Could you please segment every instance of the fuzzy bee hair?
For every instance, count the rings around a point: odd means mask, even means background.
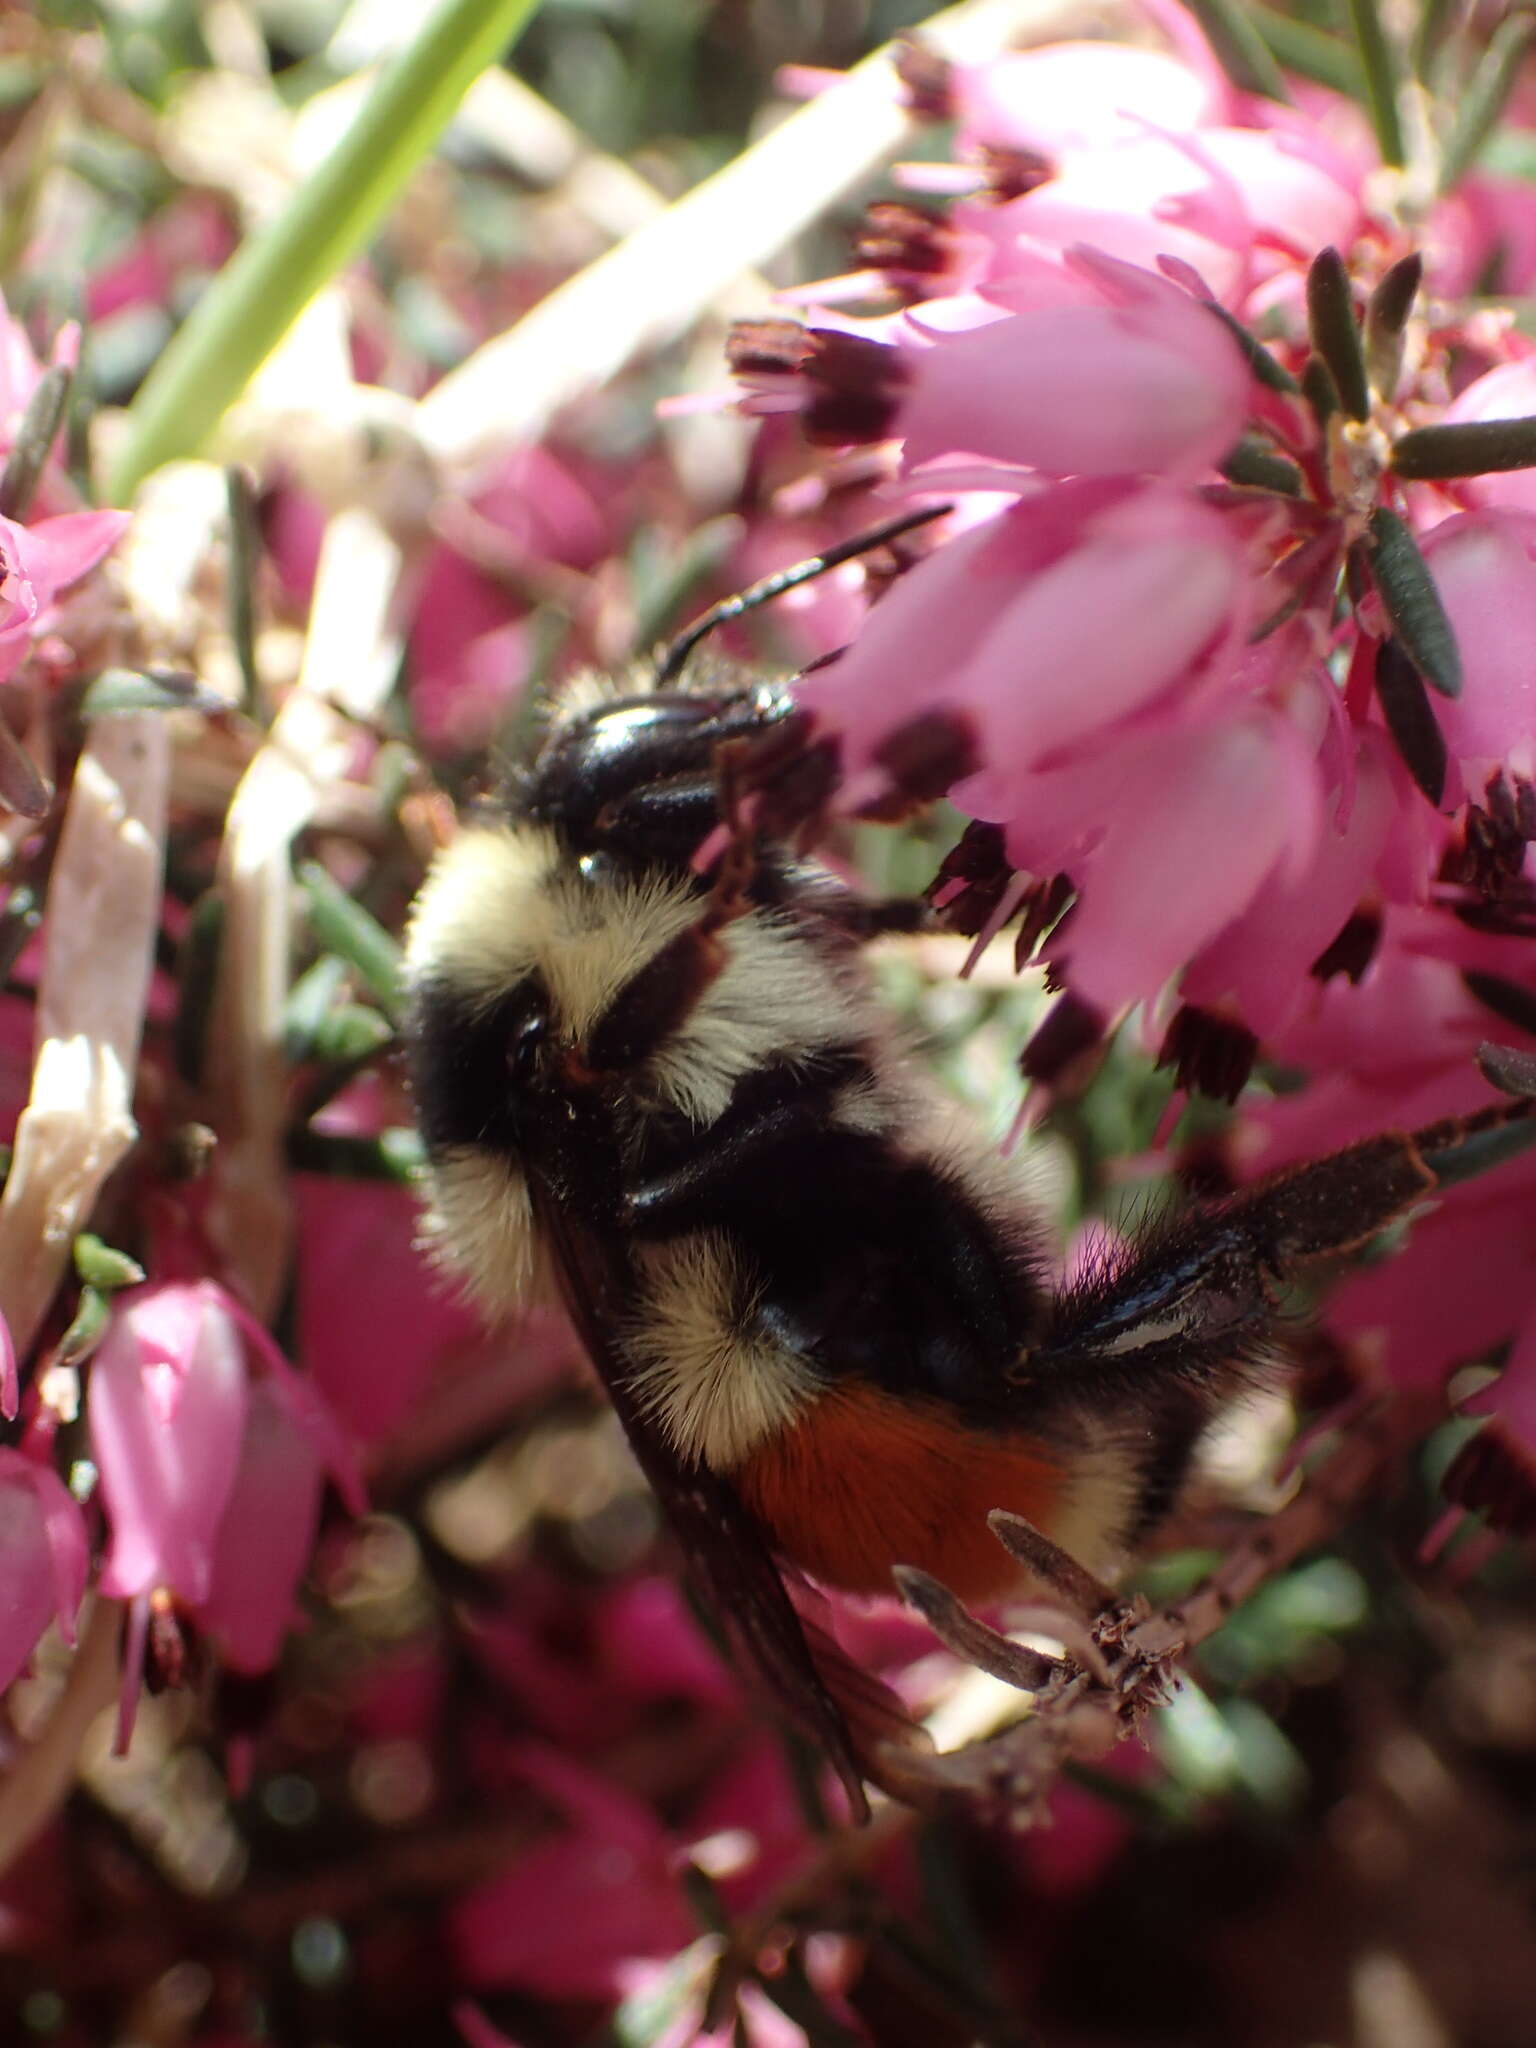
[[[548,1280],[524,1154],[489,1110],[501,1076],[475,1050],[498,1033],[508,992],[536,984],[544,992],[553,1041],[580,1049],[616,998],[699,917],[699,885],[668,870],[613,872],[573,857],[556,830],[515,816],[499,823],[469,825],[438,858],[413,910],[405,956],[416,999],[419,1089],[430,1156],[426,1237],[433,1255],[488,1313],[517,1309]],[[791,1091],[798,1076],[838,1074],[824,1090],[825,1127],[889,1149],[953,1200],[984,1214],[1022,1273],[1038,1266],[1038,1230],[993,1154],[896,1050],[861,957],[831,920],[773,904],[754,907],[718,934],[725,961],[684,1022],[625,1077],[621,1151],[642,1151],[648,1123],[708,1134],[755,1078],[771,1072]],[[761,1286],[751,1258],[728,1233],[700,1227],[637,1247],[634,1292],[621,1335],[642,1412],[681,1457],[732,1470],[765,1437],[786,1425],[824,1382],[825,1372],[756,1314]],[[792,885],[819,900],[837,899],[831,875],[795,863]]]

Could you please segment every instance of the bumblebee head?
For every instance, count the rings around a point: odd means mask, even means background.
[[[753,679],[739,673],[717,688],[624,695],[574,708],[560,715],[521,780],[514,805],[520,816],[555,833],[568,854],[577,858],[609,856],[638,865],[686,869],[699,844],[719,819],[718,758],[722,744],[753,739],[788,718],[795,706],[785,683]]]

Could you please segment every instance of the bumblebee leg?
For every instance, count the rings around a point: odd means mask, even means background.
[[[1015,1371],[1022,1386],[1068,1371],[1075,1388],[1146,1386],[1149,1372],[1191,1386],[1226,1387],[1261,1352],[1275,1327],[1277,1284],[1299,1266],[1356,1251],[1433,1190],[1496,1162],[1497,1145],[1536,1141],[1530,1105],[1517,1102],[1409,1132],[1388,1132],[1313,1162],[1277,1172],[1234,1197],[1196,1210],[1159,1230],[1124,1262],[1091,1276],[1059,1297],[1049,1334]]]
[[[792,1096],[748,1122],[702,1137],[686,1159],[631,1184],[623,1198],[620,1219],[625,1226],[647,1236],[664,1237],[706,1226],[739,1206],[743,1188],[782,1187],[785,1202],[792,1202],[801,1183],[795,1169],[800,1152],[824,1190],[828,1179],[841,1180],[878,1152],[872,1141],[862,1133],[832,1129],[833,1097],[827,1089]]]
[[[667,1042],[692,1014],[702,996],[727,963],[724,947],[706,920],[687,926],[664,946],[621,989],[591,1030],[583,1057],[587,1068],[596,1074],[622,1074],[641,1064]]]

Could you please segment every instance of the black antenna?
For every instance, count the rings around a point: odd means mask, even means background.
[[[696,646],[717,627],[794,588],[952,511],[954,505],[946,503],[903,513],[824,552],[771,575],[709,608],[669,644],[658,664],[655,688],[662,689],[679,675]]]

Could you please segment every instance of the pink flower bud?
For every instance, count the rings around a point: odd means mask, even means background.
[[[87,1564],[87,1543],[81,1510],[55,1473],[14,1449],[0,1447],[0,1691],[7,1687],[23,1668],[48,1623],[56,1618],[67,1640],[73,1640],[74,1620],[84,1589]]]

